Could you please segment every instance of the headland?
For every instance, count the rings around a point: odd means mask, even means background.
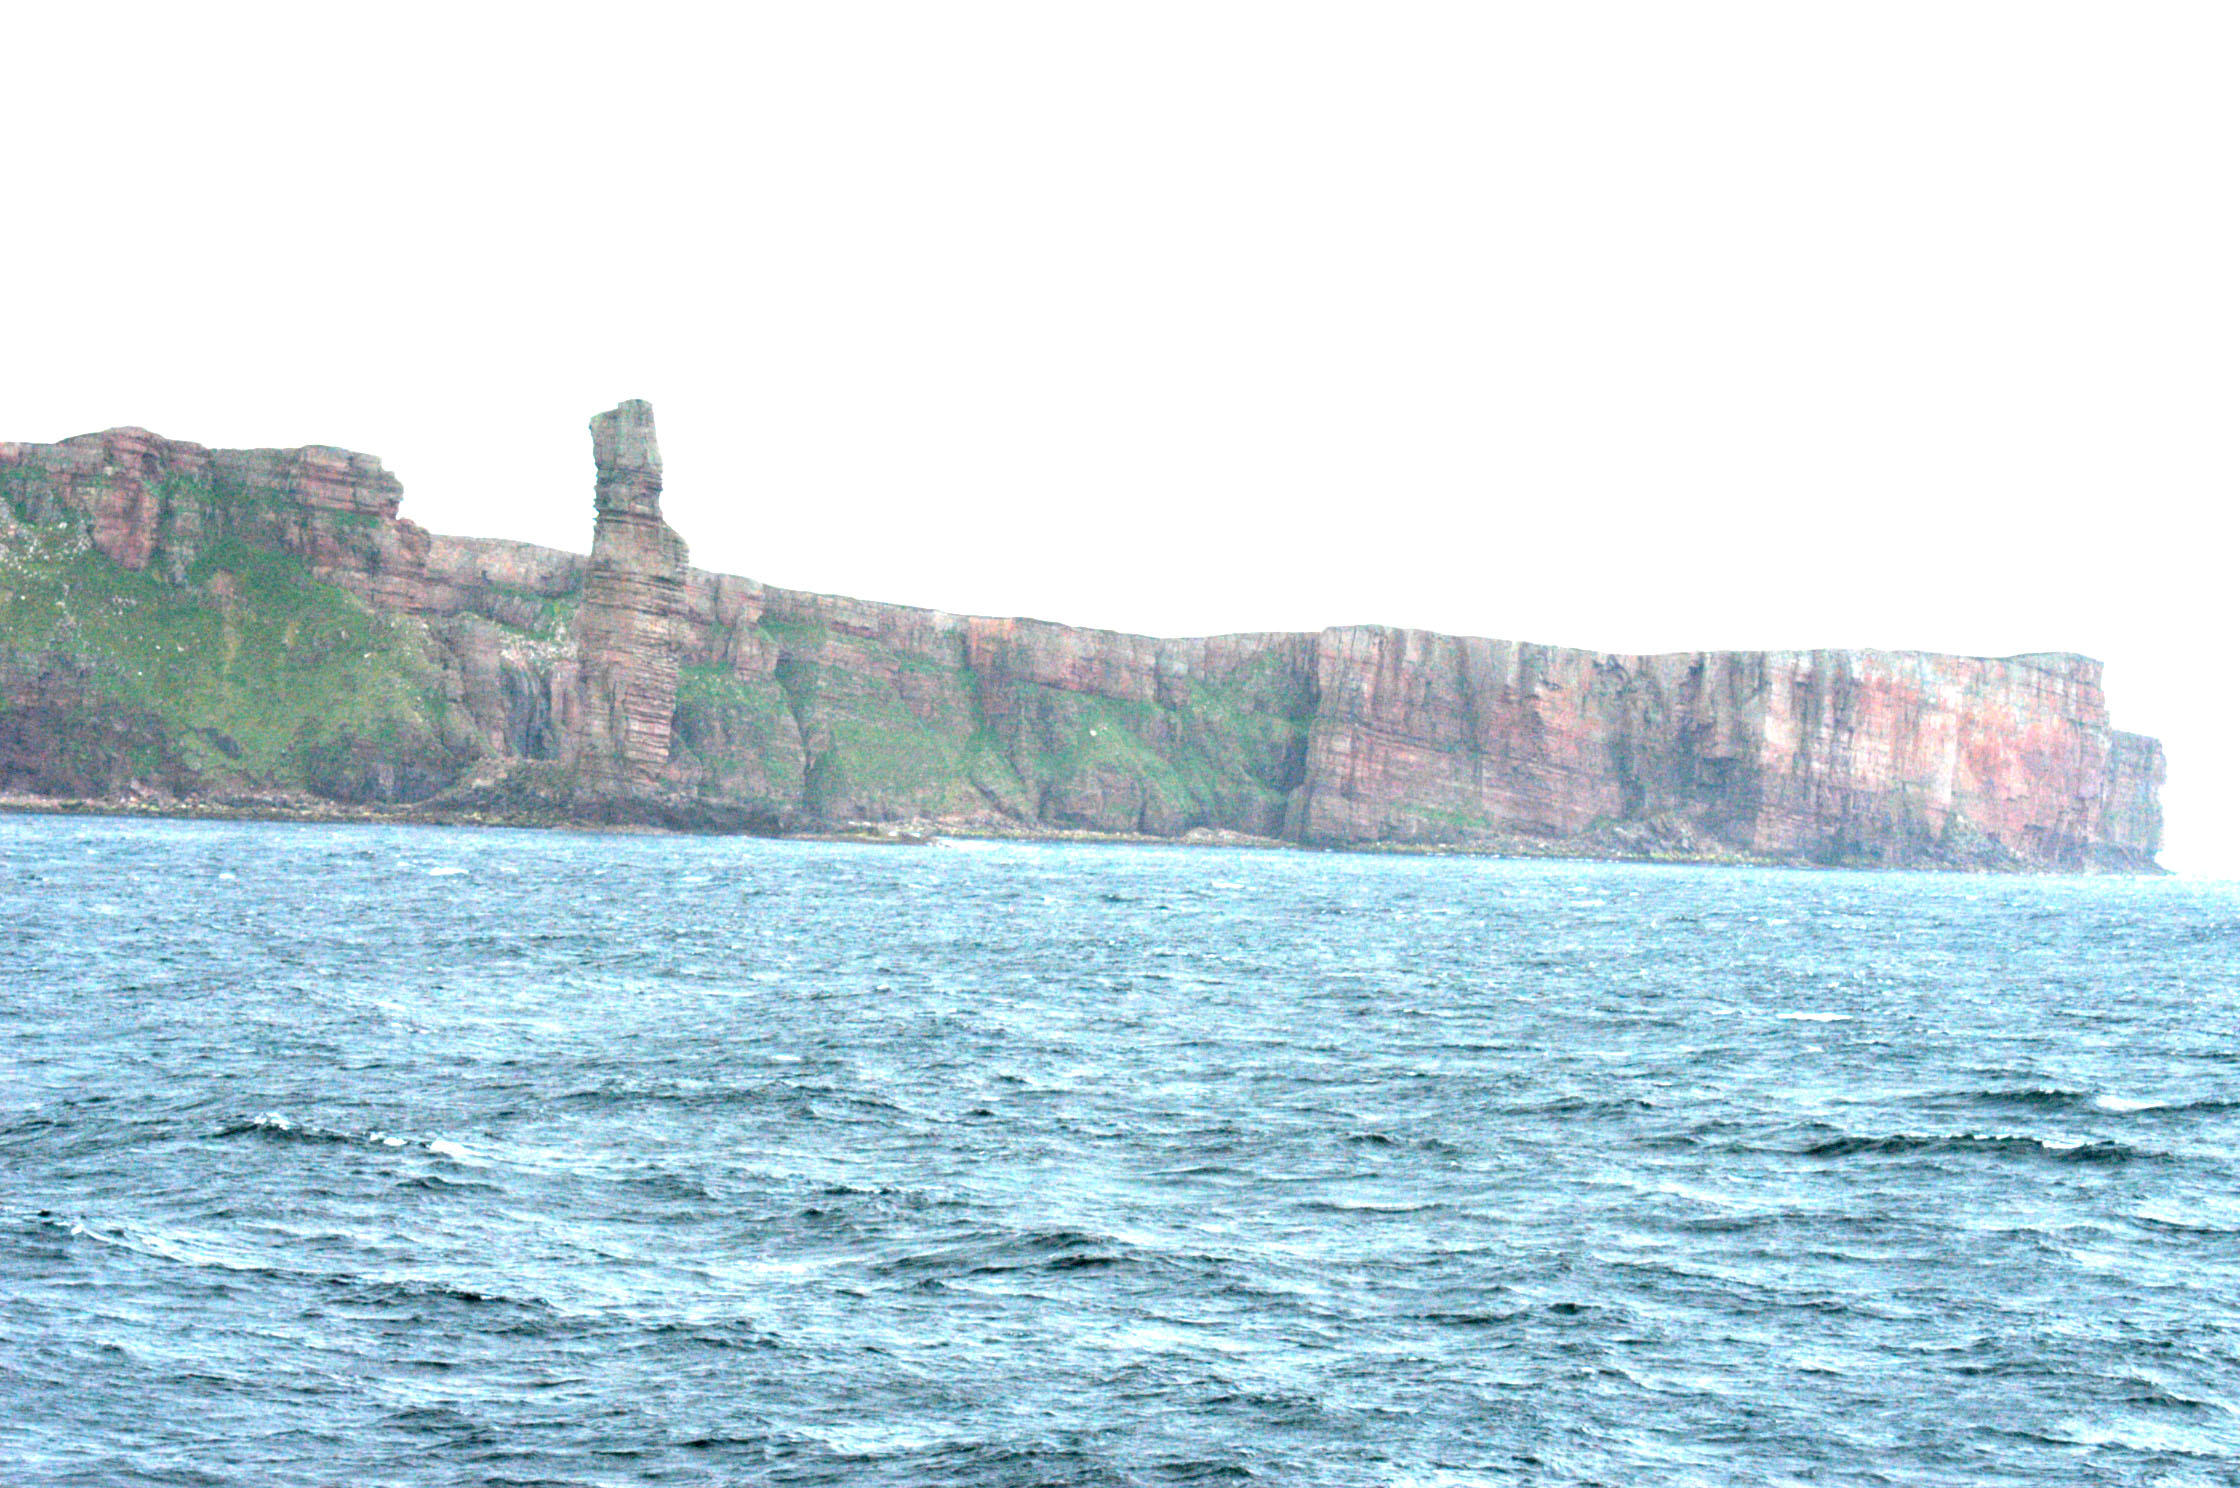
[[[1623,655],[1376,626],[1168,640],[805,593],[696,569],[661,513],[662,472],[650,406],[632,401],[593,419],[594,523],[589,555],[497,540],[443,537],[397,516],[403,488],[375,457],[338,449],[216,450],[127,427],[46,445],[0,442],[0,806],[167,814],[633,827],[908,839],[938,833],[1970,870],[2155,871],[2164,762],[2159,742],[2110,727],[2097,661],[2068,653],[1986,658],[1850,649]]]

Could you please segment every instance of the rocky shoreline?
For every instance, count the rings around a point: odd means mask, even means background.
[[[274,803],[117,801],[0,796],[0,814],[108,819],[207,821],[288,825],[393,825],[503,830],[608,833],[643,836],[753,836],[773,841],[824,842],[873,846],[927,847],[950,841],[1090,846],[1216,848],[1281,852],[1334,852],[1393,856],[1448,857],[1772,868],[1806,871],[1843,871],[1845,865],[1754,855],[1714,846],[1683,849],[1509,839],[1502,842],[1309,844],[1213,828],[1196,828],[1173,836],[1020,826],[950,826],[928,821],[845,822],[818,829],[768,832],[714,831],[648,824],[503,817],[411,807],[363,807],[328,802]],[[2047,871],[2002,865],[1916,865],[1907,871],[2004,874]],[[2146,868],[2080,869],[2081,873],[2167,874],[2157,865]]]
[[[2160,837],[2161,745],[2110,727],[2097,662],[2065,653],[1986,658],[1859,650],[1614,654],[1377,626],[1166,640],[801,593],[692,568],[683,539],[666,524],[651,408],[630,402],[594,419],[594,527],[590,555],[432,534],[396,515],[403,490],[374,457],[333,449],[216,451],[127,428],[48,445],[0,444],[0,805],[171,814],[735,831],[794,836],[934,834],[1110,841],[1228,840],[1373,850],[2015,871],[2152,871]]]

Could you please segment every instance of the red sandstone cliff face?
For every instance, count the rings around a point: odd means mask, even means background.
[[[0,442],[0,467],[19,476],[12,490],[32,522],[71,516],[81,520],[96,547],[121,567],[138,572],[157,562],[175,577],[184,573],[207,541],[242,528],[315,559],[371,599],[381,577],[412,568],[429,539],[418,527],[394,519],[403,488],[373,457],[320,446],[291,450],[225,451],[169,440],[137,428],[122,428],[43,446]]]
[[[1167,641],[802,594],[688,569],[684,544],[663,522],[651,408],[632,402],[595,419],[596,527],[590,559],[519,544],[434,537],[395,515],[400,487],[372,458],[336,450],[212,451],[127,428],[46,446],[0,444],[0,550],[12,531],[75,532],[115,564],[229,602],[203,555],[230,541],[284,554],[408,630],[434,683],[414,760],[385,759],[379,738],[332,744],[293,789],[526,820],[641,820],[717,828],[808,829],[862,820],[1176,835],[1204,827],[1320,845],[1396,844],[1910,866],[2150,869],[2160,837],[2161,746],[2109,728],[2097,662],[2066,655],[1986,659],[1858,651],[1614,655],[1377,627]],[[100,760],[130,747],[153,761],[134,788],[192,798],[202,777],[173,761],[161,707],[106,701],[98,663],[9,653],[0,642],[0,769],[19,791],[115,795]]]
[[[125,570],[159,569],[178,582],[210,543],[230,536],[298,556],[318,575],[382,609],[439,616],[493,609],[501,620],[523,623],[522,596],[560,597],[583,587],[584,558],[520,543],[435,536],[396,516],[403,486],[375,457],[317,445],[293,450],[214,450],[129,427],[48,444],[0,443],[0,471],[23,520],[75,523],[101,552]]]
[[[2046,867],[2145,866],[2159,841],[2160,746],[2108,728],[2098,663],[2074,655],[1991,659],[1844,651],[1619,656],[1390,630],[1327,631],[1318,650],[1318,706],[1303,785],[1293,798],[1288,834],[1306,841],[1439,841],[1499,826],[1557,840],[1603,831],[1617,840],[1708,842],[1779,860],[1993,866],[2010,859]]]

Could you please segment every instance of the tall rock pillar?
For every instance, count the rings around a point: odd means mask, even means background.
[[[577,626],[583,670],[585,713],[576,763],[589,775],[625,790],[651,786],[668,760],[679,673],[680,623],[684,608],[688,555],[684,541],[661,519],[662,474],[651,404],[633,399],[591,419],[597,473],[595,533]]]

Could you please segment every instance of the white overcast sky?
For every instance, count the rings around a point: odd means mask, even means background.
[[[2168,863],[2240,870],[2240,680],[2230,642],[2240,376],[2240,10],[2228,4],[1225,4],[1043,4],[11,7],[3,21],[0,438],[46,440],[125,423],[212,445],[336,444],[379,454],[406,484],[405,514],[435,530],[588,546],[591,413],[629,396],[656,404],[672,517],[702,566],[812,590],[1165,634],[1379,622],[1625,650],[1834,646],[2083,651],[2107,660],[2117,724],[2164,736],[2172,756]]]

